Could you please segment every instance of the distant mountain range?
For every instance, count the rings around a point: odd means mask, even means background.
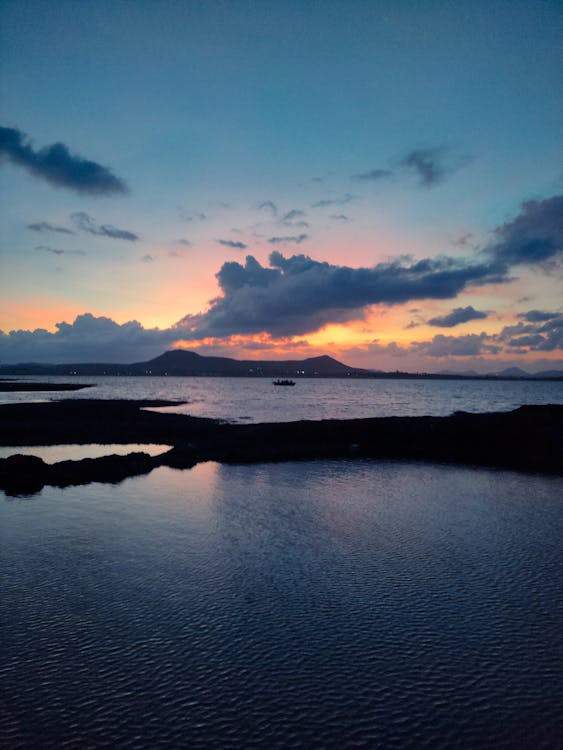
[[[508,379],[540,379],[563,380],[563,371],[555,370],[530,374],[519,368],[509,368],[495,374],[483,375],[470,371],[462,373],[454,372],[428,373],[386,372],[350,367],[327,355],[299,360],[273,361],[269,360],[237,360],[232,358],[203,356],[191,351],[181,350],[171,350],[149,361],[128,364],[98,363],[54,364],[28,363],[0,366],[0,375],[78,375],[101,376],[105,375],[140,376],[146,375],[159,376],[287,377],[419,378],[461,379],[465,378]]]

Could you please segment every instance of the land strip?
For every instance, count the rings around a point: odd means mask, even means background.
[[[510,412],[478,414],[459,412],[447,417],[395,417],[252,424],[228,424],[215,420],[151,411],[147,407],[166,406],[176,402],[160,401],[87,400],[80,399],[31,404],[12,404],[0,406],[0,445],[21,446],[85,443],[160,443],[172,446],[168,452],[154,457],[142,453],[46,464],[37,457],[14,456],[0,460],[0,488],[11,494],[36,491],[46,484],[61,486],[99,481],[120,481],[127,476],[146,473],[158,466],[188,468],[199,462],[210,460],[225,463],[251,463],[269,461],[310,460],[326,458],[384,459],[444,462],[558,474],[563,474],[563,405],[524,406]]]

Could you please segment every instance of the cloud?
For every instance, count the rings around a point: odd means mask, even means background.
[[[11,331],[7,334],[0,332],[0,359],[4,362],[38,361],[54,363],[102,362],[118,362],[125,363],[145,360],[156,356],[178,339],[178,332],[172,329],[145,329],[138,321],[131,321],[121,325],[107,317],[96,317],[89,313],[85,313],[76,317],[73,323],[60,322],[55,325],[56,331],[52,333],[44,329]]]
[[[270,268],[264,267],[251,255],[247,256],[245,265],[234,262],[224,264],[216,276],[223,295],[213,300],[208,312],[184,318],[179,324],[189,329],[189,338],[265,332],[278,336],[300,335],[318,330],[329,323],[339,323],[363,319],[367,307],[378,303],[397,304],[418,299],[451,299],[470,284],[485,284],[491,279],[487,264],[472,264],[451,258],[426,259],[406,265],[402,262],[381,263],[371,268],[351,268],[317,261],[305,255],[284,256],[276,250],[270,256]]]
[[[75,234],[75,232],[65,227],[54,225],[46,221],[40,221],[42,222],[37,222],[27,225],[27,228],[37,232],[50,232],[66,234]]]
[[[348,204],[356,199],[356,196],[346,193],[342,198],[328,199],[324,199],[316,202],[310,206],[313,208],[336,206],[344,205]]]
[[[288,212],[280,219],[280,223],[284,224],[287,223],[291,223],[295,221],[295,219],[299,219],[305,217],[306,215],[304,211],[297,209],[293,209]]]
[[[35,151],[26,134],[15,128],[0,127],[0,158],[4,157],[12,163],[23,168],[33,175],[56,187],[66,188],[79,193],[94,195],[108,195],[116,193],[127,193],[128,189],[124,181],[114,175],[110,169],[99,164],[70,153],[69,149],[62,143],[56,143]]]
[[[111,225],[98,225],[93,218],[84,212],[76,212],[71,215],[71,219],[77,228],[84,232],[94,235],[129,241],[136,241],[140,239],[138,235],[130,231],[116,228]]]
[[[141,261],[145,263],[151,263],[155,261],[156,257],[149,254],[145,254],[145,255],[141,257]]]
[[[443,182],[447,176],[468,161],[468,157],[458,158],[456,163],[446,158],[449,152],[445,146],[433,146],[435,147],[413,149],[393,164],[393,168],[387,167],[377,167],[352,176],[352,180],[364,182],[379,182],[389,180],[396,176],[398,172],[404,172],[412,174],[418,179],[419,186],[425,188],[431,188]]]
[[[452,241],[455,246],[464,248],[470,246],[470,241],[474,234],[468,232],[461,235]]]
[[[383,168],[374,168],[366,172],[351,176],[353,180],[362,181],[379,181],[388,179],[393,176],[393,171],[389,169]]]
[[[65,254],[70,255],[78,255],[83,256],[87,254],[81,250],[67,250],[43,245],[35,246],[35,250],[40,252],[44,252],[57,255],[61,255]]]
[[[216,241],[222,245],[230,248],[243,250],[247,248],[247,246],[244,242],[220,239]]]
[[[520,348],[526,347],[534,351],[552,351],[556,349],[563,349],[563,314],[559,313],[550,314],[549,318],[544,317],[549,313],[542,313],[538,316],[533,314],[540,311],[529,311],[533,313],[531,317],[536,319],[526,323],[518,323],[512,326],[506,326],[498,336],[498,340],[506,342],[507,346]]]
[[[208,217],[205,213],[201,212],[191,212],[193,213],[188,212],[184,209],[180,208],[179,211],[180,218],[188,222],[198,221],[201,222],[206,221]]]
[[[560,317],[560,313],[554,312],[549,312],[537,310],[531,310],[525,313],[521,313],[517,315],[518,318],[522,318],[529,322],[535,323],[549,321]]]
[[[431,341],[419,342],[413,342],[411,345],[411,350],[420,354],[431,357],[460,356],[465,357],[486,354],[497,354],[501,351],[501,347],[496,344],[490,342],[490,338],[485,332],[478,334],[470,334],[462,336],[447,336],[440,334],[436,335]]]
[[[277,236],[269,238],[268,241],[271,244],[285,244],[287,243],[300,244],[308,239],[308,235],[303,233],[296,236]]]
[[[419,185],[426,188],[434,187],[442,182],[450,170],[443,164],[443,157],[446,151],[445,147],[432,147],[434,148],[416,149],[411,151],[399,161],[399,166],[411,171],[418,177]]]
[[[344,214],[338,214],[336,215],[332,215],[329,217],[333,220],[345,223],[351,222],[352,220],[351,218]]]
[[[484,250],[504,266],[524,264],[543,264],[546,269],[547,263],[556,260],[563,252],[563,195],[557,195],[543,200],[532,200],[522,203],[520,213],[512,220],[497,228],[494,233],[495,241]]]
[[[487,313],[475,310],[471,305],[464,308],[455,308],[447,315],[440,317],[435,317],[427,321],[429,325],[440,327],[453,327],[472,320],[487,318]]]
[[[186,239],[182,238],[181,238],[177,240],[176,239],[176,243],[186,247],[190,247],[194,244],[192,242]]]
[[[277,206],[272,201],[268,200],[263,202],[258,205],[258,210],[268,213],[272,216],[277,216],[278,210]]]

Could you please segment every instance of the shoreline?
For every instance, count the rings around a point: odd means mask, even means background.
[[[55,392],[60,391],[74,391],[93,387],[92,384],[49,383],[39,382],[31,382],[6,379],[0,379],[0,392],[26,392],[51,391]]]
[[[170,445],[170,451],[154,456],[141,452],[46,464],[39,457],[16,454],[0,460],[0,488],[8,494],[32,494],[47,484],[60,487],[98,482],[118,482],[130,476],[147,473],[159,466],[190,468],[199,462],[248,463],[325,459],[372,459],[437,462],[563,475],[563,404],[524,406],[509,412],[475,413],[459,412],[447,417],[384,417],[344,420],[301,421],[281,423],[231,424],[212,419],[149,411],[149,407],[168,406],[178,402],[151,400],[68,400],[0,405],[0,445],[33,447],[38,445],[158,443]]]

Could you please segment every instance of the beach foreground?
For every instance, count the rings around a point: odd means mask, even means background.
[[[65,486],[101,482],[117,482],[131,476],[148,473],[157,466],[188,468],[200,462],[243,463],[331,458],[368,458],[447,462],[559,474],[563,472],[563,405],[524,406],[510,412],[479,414],[459,412],[447,417],[395,417],[343,420],[306,421],[242,425],[147,410],[172,404],[166,401],[84,400],[64,400],[55,402],[5,405],[0,407],[0,444],[12,446],[100,443],[161,443],[171,445],[170,450],[157,456],[139,453],[45,464],[39,457],[16,455],[0,460],[0,488],[15,494],[39,491],[44,485]]]

